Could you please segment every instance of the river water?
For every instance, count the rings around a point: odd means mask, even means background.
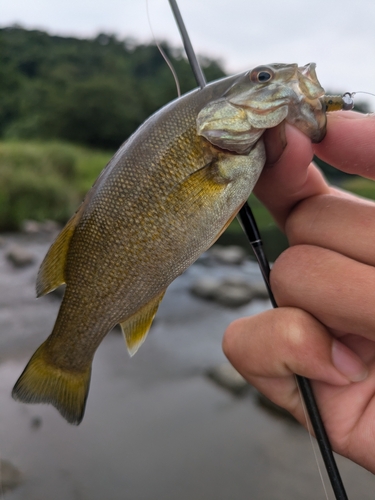
[[[239,268],[211,268],[195,264],[169,287],[147,340],[135,357],[129,358],[120,332],[116,329],[108,335],[98,350],[94,362],[91,386],[85,417],[80,427],[69,426],[53,407],[42,405],[25,405],[13,401],[10,396],[13,385],[34,350],[51,332],[60,302],[55,296],[34,299],[34,285],[38,264],[50,244],[47,237],[32,238],[20,235],[7,235],[0,250],[0,457],[9,461],[21,471],[24,480],[17,488],[4,494],[4,498],[11,500],[226,500],[300,500],[325,499],[309,438],[306,432],[292,421],[270,413],[258,404],[254,389],[239,398],[213,383],[206,375],[207,370],[225,360],[221,350],[223,329],[236,317],[256,313],[270,306],[268,301],[254,301],[249,305],[233,310],[195,298],[187,291],[192,282],[203,274],[225,275],[229,272],[244,275],[253,281],[261,279],[251,262]],[[368,472],[338,456],[338,464],[351,499],[371,500],[375,495],[375,478]],[[37,256],[35,264],[16,270],[5,258],[6,252],[15,241]]]

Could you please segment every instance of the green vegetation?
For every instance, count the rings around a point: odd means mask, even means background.
[[[0,29],[0,141],[0,230],[17,230],[24,219],[67,221],[85,194],[117,148],[144,120],[166,103],[177,97],[173,76],[155,45],[137,45],[131,40],[119,40],[116,36],[101,34],[92,39],[81,39],[52,36],[40,31],[12,27]],[[182,93],[187,92],[196,86],[192,72],[180,49],[172,49],[166,44],[161,45],[172,61],[180,80]],[[225,75],[218,62],[203,58],[202,63],[208,81]]]
[[[39,221],[52,219],[63,223],[71,216],[101,170],[109,160],[111,155],[107,153],[93,151],[86,148],[59,142],[44,143],[11,141],[0,143],[0,230],[18,230],[24,219],[33,219]]]
[[[155,45],[137,45],[131,39],[120,40],[114,35],[101,34],[92,39],[79,39],[54,36],[37,30],[29,31],[18,27],[0,28],[0,231],[18,229],[24,219],[66,221],[76,209],[85,194],[117,148],[145,119],[176,96],[174,79]],[[251,205],[263,235],[270,259],[274,258],[286,245],[285,238],[275,226],[269,213],[253,195]],[[334,183],[365,197],[375,199],[375,190],[372,182],[341,173],[317,159],[327,177]],[[180,49],[174,49],[164,43],[162,47],[172,61],[180,80],[182,94],[197,86],[189,66]],[[204,58],[202,64],[208,82],[224,76],[220,63]],[[247,245],[238,222],[234,221],[221,238]]]
[[[355,176],[350,176],[352,178],[342,183],[340,187],[345,190],[368,199],[375,200],[375,185],[374,181],[367,179]]]
[[[143,121],[163,105],[177,97],[173,76],[155,45],[136,45],[130,40],[119,40],[116,36],[101,34],[92,39],[81,39],[53,36],[41,31],[30,31],[17,27],[0,29],[0,138],[36,139],[60,139],[103,149],[115,150]],[[179,49],[173,49],[164,43],[162,47],[172,61],[180,80],[183,94],[197,86],[187,61]],[[225,76],[218,62],[203,58],[202,63],[208,81]]]

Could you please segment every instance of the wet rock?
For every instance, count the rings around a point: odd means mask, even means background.
[[[292,422],[297,423],[295,419],[288,411],[274,403],[264,395],[257,391],[256,394],[256,399],[257,403],[265,409],[269,413],[276,417],[280,418],[285,419]]]
[[[211,256],[209,251],[207,251],[202,254],[199,257],[196,262],[197,264],[202,265],[206,267],[213,267],[217,265],[217,263],[213,257]]]
[[[61,225],[55,221],[51,220],[47,220],[43,223],[42,224],[42,231],[48,233],[52,233],[60,231],[61,227]]]
[[[254,297],[254,293],[251,285],[243,278],[235,276],[222,279],[206,276],[195,281],[190,290],[192,294],[201,298],[214,301],[227,307],[239,307],[249,303]]]
[[[35,262],[35,255],[31,252],[24,248],[18,245],[14,244],[9,249],[6,254],[7,260],[11,262],[15,267],[20,268],[29,266]]]
[[[36,221],[32,220],[24,220],[22,223],[21,227],[21,231],[28,234],[35,234],[39,232],[40,232],[40,223]]]
[[[6,242],[6,239],[4,237],[0,237],[0,248],[5,246]]]
[[[216,383],[236,395],[241,395],[245,393],[249,388],[249,386],[245,379],[240,375],[230,363],[223,363],[208,370],[207,376]]]
[[[9,491],[14,489],[21,484],[22,480],[22,475],[20,471],[13,465],[9,462],[1,459],[0,462],[0,478],[1,488],[3,492]]]
[[[217,289],[214,297],[216,301],[222,305],[229,307],[239,307],[246,304],[250,303],[254,297],[254,293],[252,288],[246,281],[239,277],[231,277],[223,280],[219,287]]]
[[[60,229],[60,225],[56,222],[51,220],[47,220],[43,222],[39,222],[32,220],[25,220],[22,224],[21,230],[28,234],[49,233],[53,233],[58,231]]]
[[[206,299],[215,299],[216,294],[218,289],[221,284],[221,280],[213,277],[205,276],[206,277],[199,278],[192,286],[190,290],[192,294],[198,297]]]
[[[34,430],[38,430],[42,425],[42,418],[39,416],[35,416],[31,419],[30,423],[30,427]]]
[[[222,246],[216,245],[211,248],[209,252],[210,256],[214,257],[217,261],[223,264],[230,265],[241,265],[245,261],[247,254],[244,249],[238,246]]]
[[[259,282],[255,283],[252,283],[251,286],[253,291],[254,297],[254,298],[263,299],[269,299],[269,295],[266,287],[264,283],[265,282]]]

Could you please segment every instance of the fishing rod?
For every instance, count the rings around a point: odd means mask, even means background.
[[[331,484],[336,500],[348,500],[347,496],[332,450],[313,392],[310,382],[308,379],[299,375],[295,375],[297,383],[303,398],[305,406],[311,422]],[[273,307],[278,307],[270,286],[269,275],[270,277],[270,266],[264,251],[263,244],[256,222],[255,218],[247,201],[240,210],[238,215],[243,229],[249,241],[259,266]],[[182,38],[186,54],[198,86],[202,89],[206,86],[206,81],[204,75],[193,48],[176,0],[168,0]]]

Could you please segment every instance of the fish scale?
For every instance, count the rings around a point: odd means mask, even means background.
[[[121,147],[99,177],[82,204],[52,245],[40,268],[37,281],[37,295],[43,295],[66,282],[66,290],[52,333],[34,354],[14,387],[13,396],[22,401],[52,403],[70,423],[78,424],[83,417],[90,381],[92,359],[102,339],[117,323],[121,325],[130,355],[134,354],[145,339],[167,286],[219,237],[251,193],[265,162],[265,151],[261,136],[265,128],[278,125],[286,119],[316,140],[323,138],[325,131],[325,115],[318,97],[324,93],[316,78],[313,64],[300,69],[295,65],[262,65],[262,76],[269,71],[270,83],[257,82],[258,69],[215,82],[200,90],[194,91],[171,103],[147,120]]]

